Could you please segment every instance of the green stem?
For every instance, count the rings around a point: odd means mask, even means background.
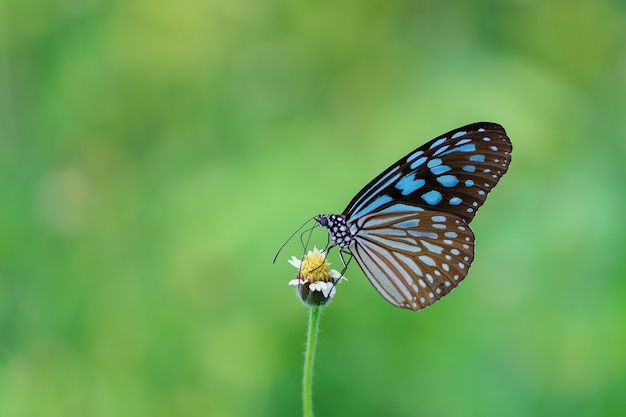
[[[304,417],[313,417],[312,385],[313,371],[313,366],[318,329],[319,329],[319,320],[320,306],[312,306],[310,309],[310,314],[305,356],[303,379],[303,413]]]

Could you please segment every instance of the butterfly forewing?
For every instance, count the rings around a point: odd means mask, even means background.
[[[360,217],[356,222],[357,232],[351,251],[366,276],[379,293],[393,305],[413,310],[419,310],[433,304],[452,290],[466,276],[474,256],[474,234],[463,218],[444,212],[415,210],[401,211],[399,206],[397,211],[388,211],[384,213],[374,213]]]
[[[488,194],[507,171],[510,161],[511,143],[503,127],[494,123],[475,123],[454,130],[438,137],[423,145],[394,164],[373,180],[356,195],[344,211],[344,216],[351,221],[371,213],[384,211],[392,206],[402,205],[454,214],[469,223],[485,200]]]

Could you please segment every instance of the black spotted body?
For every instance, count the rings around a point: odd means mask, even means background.
[[[356,234],[356,230],[348,224],[344,216],[332,214],[331,215],[321,214],[315,218],[319,225],[327,229],[328,229],[331,240],[334,246],[339,246],[339,249],[342,250],[351,244]]]

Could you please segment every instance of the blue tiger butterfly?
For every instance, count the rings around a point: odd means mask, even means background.
[[[344,264],[343,254],[351,254],[374,287],[386,300],[395,306],[416,311],[431,305],[453,290],[465,277],[474,258],[474,234],[469,224],[489,193],[507,171],[511,160],[512,145],[503,127],[497,123],[479,122],[455,129],[424,144],[392,165],[357,193],[341,214],[322,214],[315,217],[318,225],[327,229],[333,246],[338,246]]]

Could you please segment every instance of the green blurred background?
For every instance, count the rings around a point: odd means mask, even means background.
[[[303,221],[319,213],[340,212],[362,186],[401,156],[440,133],[473,121],[494,121],[505,125],[514,145],[512,167],[475,220],[477,258],[462,287],[433,307],[418,313],[393,308],[378,295],[354,264],[322,319],[315,378],[315,407],[317,416],[623,416],[626,412],[626,267],[624,258],[626,157],[626,4],[621,1],[518,0],[504,1],[196,1],[0,0],[0,412],[0,416],[296,416],[301,413],[300,382],[307,311],[286,284],[295,274],[287,259],[302,252],[294,239],[273,266],[275,251]],[[322,247],[327,239],[320,234],[314,243]]]

